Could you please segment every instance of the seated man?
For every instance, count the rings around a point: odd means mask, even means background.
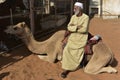
[[[76,2],[74,5],[74,10],[75,14],[72,16],[67,28],[68,30],[69,32],[70,30],[70,34],[68,38],[67,43],[63,51],[62,67],[64,71],[61,73],[61,77],[66,78],[64,77],[68,77],[67,76],[70,71],[74,71],[77,70],[83,58],[84,54],[84,48],[87,42],[88,36],[88,31],[89,17],[84,13],[83,12],[83,4],[79,2]]]

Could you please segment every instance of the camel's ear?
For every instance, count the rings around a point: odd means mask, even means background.
[[[25,21],[24,23],[23,21],[21,24],[21,27],[25,27],[26,25]]]

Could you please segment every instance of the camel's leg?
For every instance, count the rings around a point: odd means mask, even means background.
[[[98,53],[95,53],[87,64],[84,69],[84,72],[91,74],[96,74],[96,71],[97,73],[100,69],[101,71],[102,73],[102,70],[101,69],[109,63],[111,59],[111,56],[105,56],[95,55]],[[99,54],[100,54],[100,53],[99,52]]]
[[[38,55],[38,56],[41,60],[48,61],[48,56],[46,56]]]
[[[95,72],[92,72],[86,69],[84,69],[84,72],[91,74],[97,74],[106,72],[109,73],[117,73],[118,71],[114,68],[110,66],[106,67],[99,68],[101,69]]]
[[[54,53],[52,54],[54,54],[53,57],[54,58],[58,59],[56,60],[61,60],[62,58],[62,53],[61,55],[62,49],[62,44],[61,40],[59,41],[57,41],[55,47]]]
[[[55,62],[56,58],[56,56],[54,56],[50,55],[50,57],[48,54],[48,62],[53,63]]]
[[[106,65],[109,64],[110,60],[111,62],[112,57],[114,56],[110,54],[112,54],[111,50],[107,49],[109,48],[107,47],[106,46],[104,43],[101,42],[97,43],[97,44],[93,46],[93,56],[92,57],[86,66],[85,65],[84,72],[91,74],[97,74],[100,69],[101,71],[99,72],[106,71],[106,69],[112,69],[110,68],[105,68]]]
[[[47,61],[51,63],[54,63],[56,59],[61,60],[62,56],[62,53],[59,52],[61,51],[60,48],[55,47],[54,51],[52,50],[47,51],[48,54],[45,56],[38,55],[39,58],[45,61]]]
[[[38,55],[38,57],[42,60],[52,63],[56,62],[55,61],[55,58],[57,58],[50,55],[46,56],[44,56]]]
[[[57,60],[62,60],[62,57],[63,51],[61,44],[58,52],[57,55]]]
[[[95,73],[98,74],[103,72],[112,73],[117,73],[118,71],[114,68],[110,66],[106,67],[101,68],[98,72]]]
[[[62,53],[58,53],[57,56],[57,60],[60,60],[58,61],[62,60]]]
[[[53,63],[54,63],[57,58],[57,54],[58,52],[56,48],[54,51],[49,53],[48,56],[48,62]]]

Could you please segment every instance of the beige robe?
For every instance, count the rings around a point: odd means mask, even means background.
[[[68,40],[68,42],[65,47],[63,51],[62,67],[63,69],[68,70],[74,70],[79,66],[81,61],[82,61],[84,53],[84,47],[86,44],[88,36],[88,29],[89,17],[85,14],[83,12],[82,16],[78,17],[75,15],[72,16],[67,28],[70,32],[72,32],[69,37]]]

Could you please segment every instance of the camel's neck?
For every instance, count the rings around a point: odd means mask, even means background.
[[[45,41],[41,42],[36,41],[32,33],[25,33],[22,38],[21,38],[31,52],[36,53],[42,53],[44,50],[44,48],[42,48],[43,43],[45,46]]]

